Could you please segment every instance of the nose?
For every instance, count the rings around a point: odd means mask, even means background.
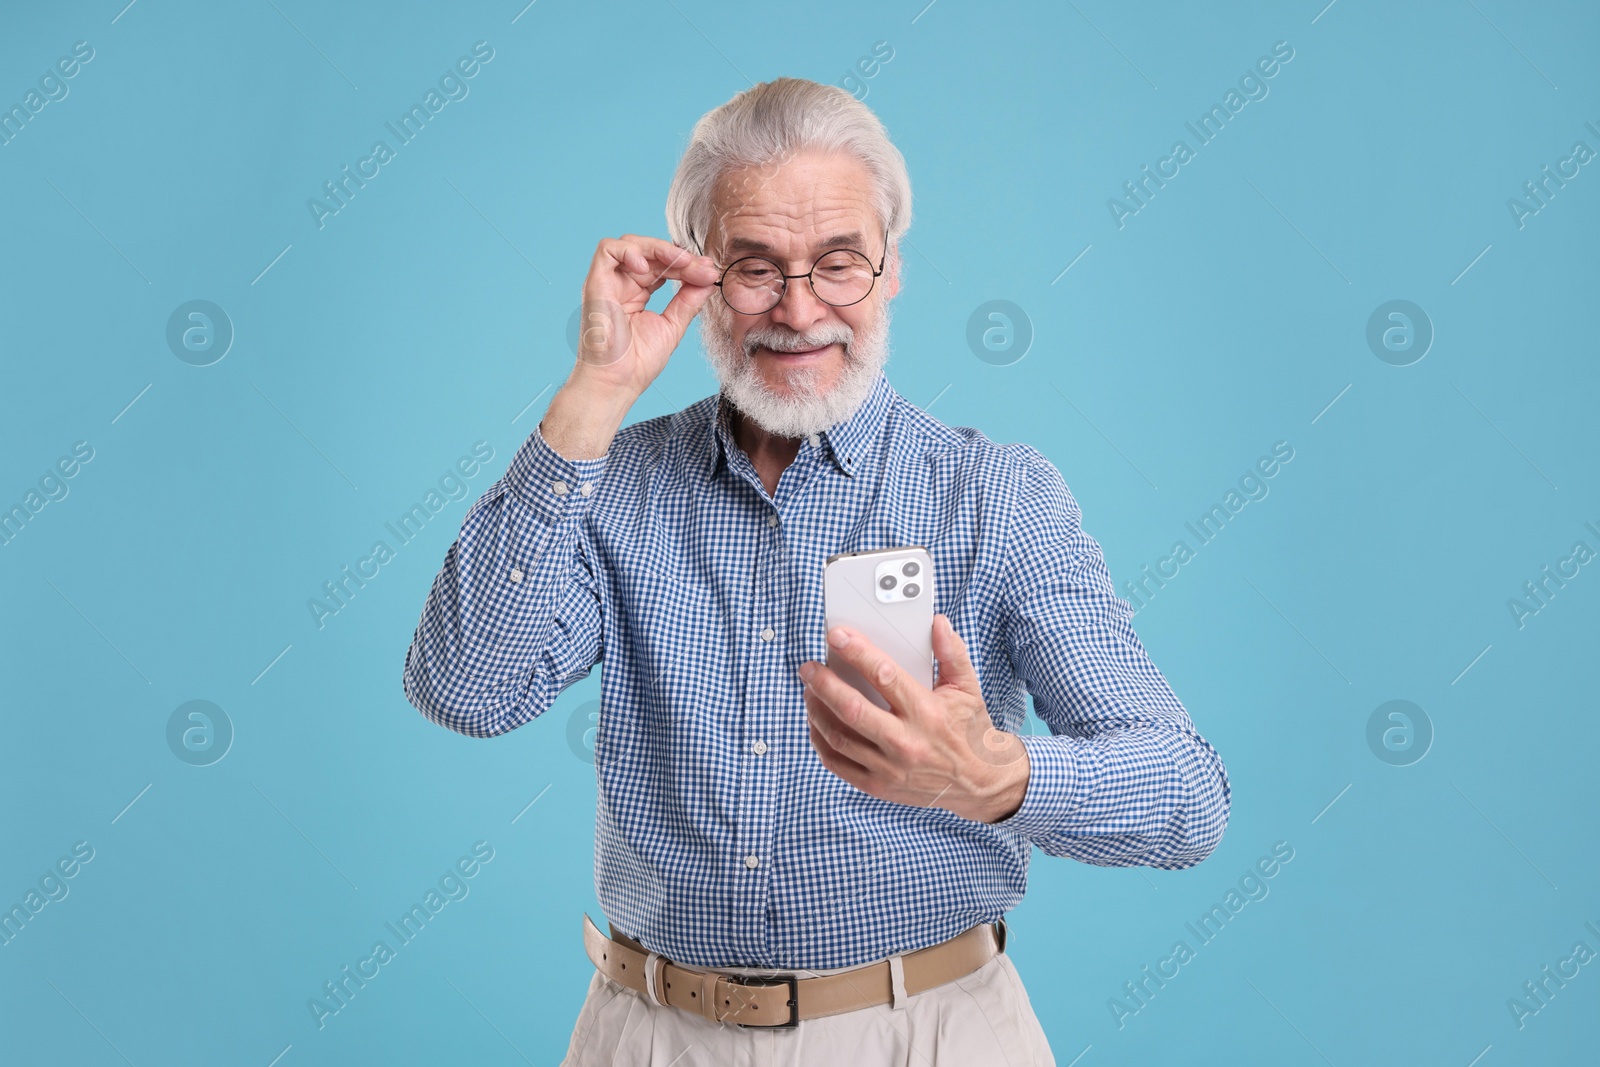
[[[803,333],[827,317],[832,307],[816,297],[808,278],[798,278],[788,281],[783,298],[767,313],[772,321],[781,323],[798,332]]]

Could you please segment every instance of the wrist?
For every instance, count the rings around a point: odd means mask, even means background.
[[[1025,799],[1030,778],[1030,764],[1026,749],[1017,736],[995,730],[994,734],[1007,739],[1007,747],[1002,749],[1005,761],[995,768],[997,773],[984,798],[980,820],[987,823],[996,823],[1012,816],[1020,809]]]
[[[964,789],[947,789],[941,804],[937,798],[934,803],[965,818],[984,823],[999,823],[1019,811],[1025,799],[1031,774],[1028,754],[1017,735],[990,727],[983,737],[984,754],[973,753],[963,777]]]
[[[598,458],[605,455],[613,438],[638,396],[615,386],[590,380],[582,375],[578,367],[573,372],[552,399],[539,425],[540,432],[555,451],[569,460]]]

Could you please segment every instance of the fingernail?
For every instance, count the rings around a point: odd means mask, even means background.
[[[803,679],[809,681],[816,671],[816,664],[810,660],[801,664],[798,671]]]
[[[831,645],[836,648],[843,648],[848,644],[850,639],[848,634],[843,628],[834,628],[828,635],[828,640]]]

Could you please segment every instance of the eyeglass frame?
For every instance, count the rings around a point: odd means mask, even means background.
[[[824,299],[817,293],[812,275],[821,259],[834,252],[843,251],[859,255],[871,266],[870,260],[856,249],[836,248],[825,251],[813,260],[812,267],[805,273],[792,275],[784,274],[780,265],[766,256],[754,253],[739,257],[724,267],[718,281],[714,283],[721,291],[724,303],[735,313],[750,316],[766,314],[781,304],[788,291],[788,280],[806,277],[813,293],[818,300],[831,307],[853,307],[867,298],[875,288],[876,280],[884,272],[887,256],[888,232],[885,233],[884,252],[879,265],[872,273],[872,283],[862,297],[847,304],[834,304]],[[744,312],[735,307],[727,299],[723,283],[728,272],[737,264],[751,258],[760,259],[770,264],[777,270],[783,285],[776,300],[767,308],[759,312]]]

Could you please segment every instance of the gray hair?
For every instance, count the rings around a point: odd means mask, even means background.
[[[845,152],[859,160],[871,175],[878,219],[893,251],[911,223],[911,187],[905,161],[875,114],[847,90],[805,79],[783,77],[753,86],[702,116],[695,126],[668,193],[665,211],[672,241],[700,256],[712,226],[712,196],[718,179],[725,171],[754,166],[769,179],[783,162],[804,151]]]

